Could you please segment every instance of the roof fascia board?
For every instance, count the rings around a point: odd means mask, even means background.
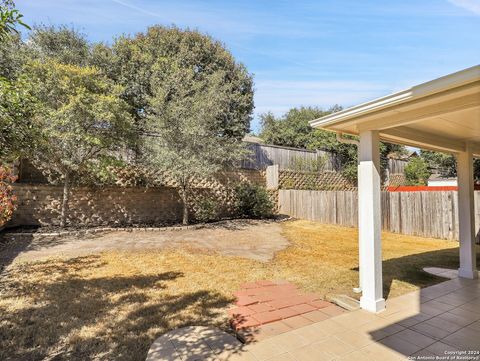
[[[409,89],[405,90],[358,105],[333,114],[310,121],[311,127],[327,127],[340,121],[347,121],[353,118],[377,111],[413,100],[421,99],[431,95],[461,87],[467,84],[480,81],[480,65],[472,67],[416,86]]]

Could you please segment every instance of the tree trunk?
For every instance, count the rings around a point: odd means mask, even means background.
[[[189,220],[188,201],[188,194],[187,187],[183,186],[181,191],[181,195],[183,206],[183,214],[182,223],[183,225],[187,225],[189,224]]]
[[[68,210],[70,191],[70,174],[67,172],[64,179],[63,194],[62,203],[61,214],[60,227],[64,228],[66,226],[66,222]]]

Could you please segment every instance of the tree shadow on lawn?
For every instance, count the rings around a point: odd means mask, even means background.
[[[3,232],[0,232],[0,275],[13,261],[20,253],[30,248],[34,239],[34,235],[22,236],[19,240],[19,238]]]
[[[175,289],[175,280],[185,276],[180,272],[167,272],[150,275],[95,277],[95,272],[91,278],[81,277],[77,274],[85,270],[101,268],[104,264],[100,256],[88,256],[62,261],[49,261],[17,266],[10,272],[3,275],[0,281],[0,310],[2,317],[0,324],[0,360],[144,360],[151,343],[163,333],[174,328],[192,325],[222,324],[223,309],[233,300],[219,293],[208,290],[182,292]]]
[[[50,248],[64,244],[72,241],[72,239],[80,237],[71,235],[67,236],[60,235],[56,236],[50,236],[32,233],[30,234],[21,234],[21,235],[11,232],[0,233],[0,274],[23,252],[40,250],[46,248]]]

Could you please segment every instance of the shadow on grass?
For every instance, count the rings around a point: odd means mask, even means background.
[[[175,281],[185,275],[179,272],[168,272],[146,275],[95,277],[95,270],[105,266],[100,256],[88,256],[62,261],[50,261],[21,265],[2,275],[0,281],[0,310],[2,317],[0,324],[0,360],[144,360],[151,343],[163,333],[174,328],[192,325],[210,325],[223,314],[223,310],[232,300],[219,293],[206,290],[199,290],[188,292],[175,289]],[[79,273],[94,270],[87,278]]]
[[[34,239],[34,235],[23,236],[20,240],[15,237],[13,237],[3,231],[0,234],[0,276],[3,272],[13,261],[20,253],[28,249],[31,245]]]
[[[420,288],[427,287],[445,281],[446,279],[429,273],[424,271],[423,268],[428,267],[436,267],[452,269],[458,269],[459,265],[459,251],[457,247],[450,249],[444,249],[421,253],[385,260],[382,261],[383,279],[383,290],[384,298],[388,299],[391,293],[392,285],[395,281],[399,281],[411,284]],[[477,264],[480,264],[480,246],[477,245]],[[352,269],[358,272],[358,266]]]

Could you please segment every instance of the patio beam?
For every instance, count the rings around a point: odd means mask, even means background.
[[[479,85],[476,91],[472,94],[467,95],[460,91],[454,99],[442,100],[442,96],[438,96],[429,101],[428,98],[417,100],[407,104],[402,104],[395,106],[388,110],[388,113],[374,113],[363,116],[362,129],[373,129],[382,130],[401,126],[405,126],[419,122],[428,119],[432,119],[438,116],[446,116],[449,114],[470,109],[479,109],[478,98]]]
[[[474,193],[473,154],[471,148],[467,145],[467,151],[458,153],[457,158],[458,190],[459,226],[460,256],[460,261],[459,276],[464,278],[473,279],[478,277],[476,262],[475,243],[475,226],[474,203]]]
[[[360,133],[359,154],[358,181],[359,216],[359,259],[360,285],[362,289],[362,295],[360,301],[360,307],[373,313],[381,311],[385,308],[385,301],[383,297],[381,244],[381,196],[380,187],[381,183],[380,170],[379,132],[375,130],[369,130]]]
[[[382,139],[396,143],[419,147],[422,148],[452,153],[465,151],[466,147],[465,142],[443,137],[441,135],[433,134],[404,126],[395,128],[382,130],[381,135]]]

